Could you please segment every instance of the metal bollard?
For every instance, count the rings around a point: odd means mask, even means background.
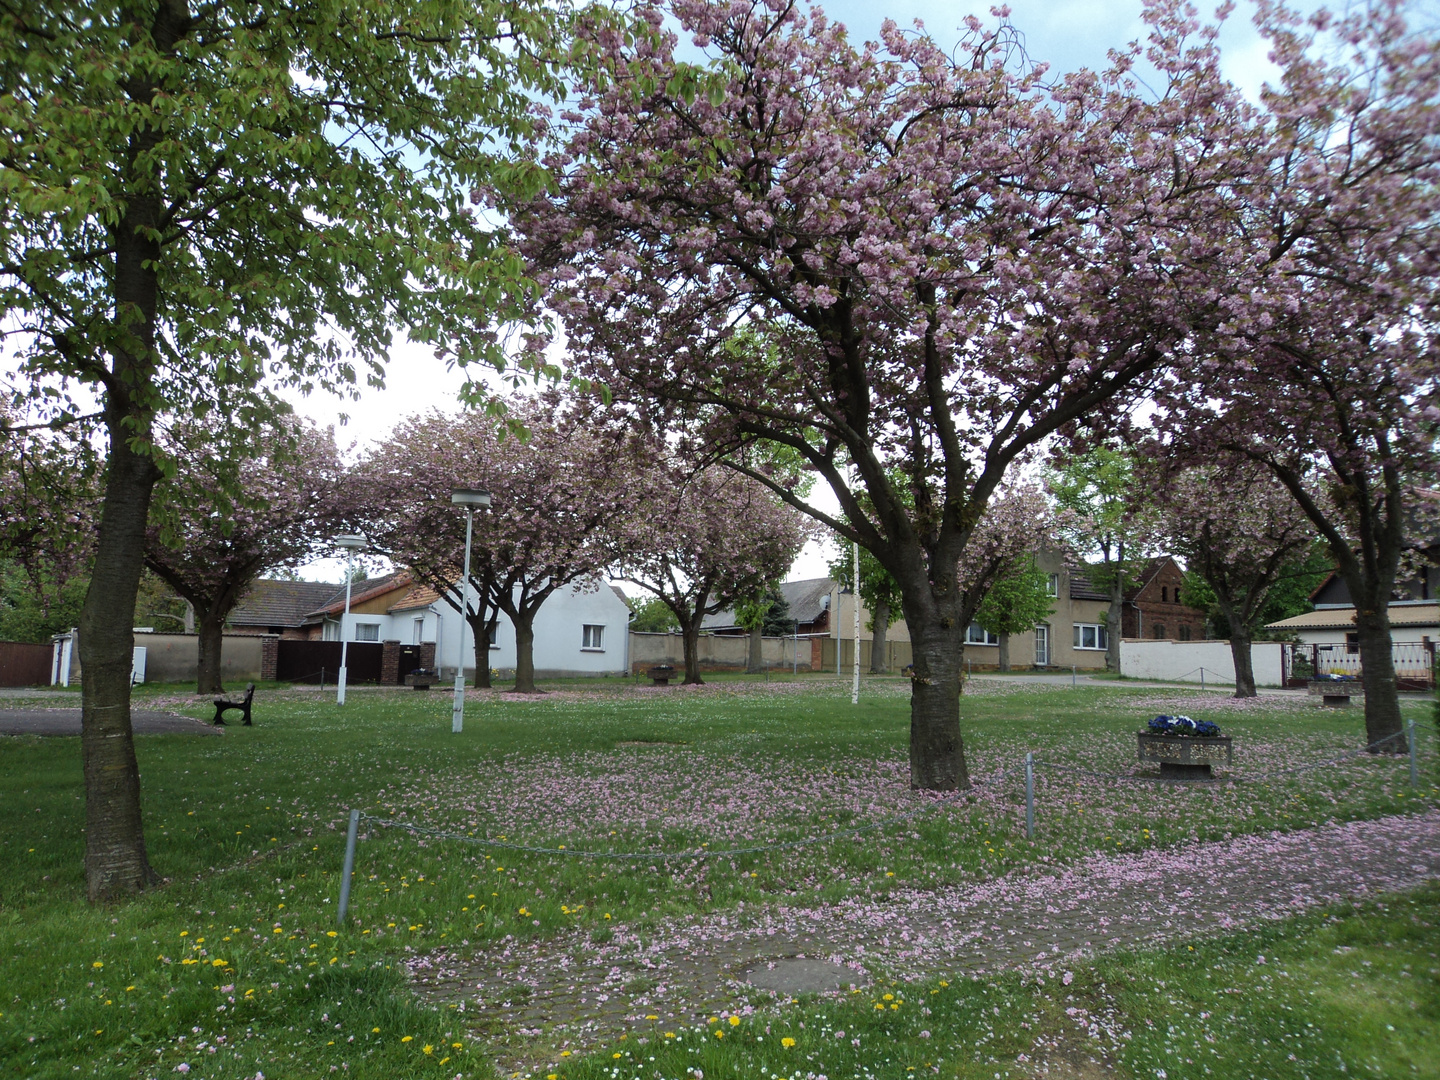
[[[1417,747],[1414,721],[1410,720],[1407,724],[1407,733],[1409,760],[1409,773],[1410,785],[1414,787],[1418,786]]]
[[[1034,833],[1034,787],[1033,764],[1033,752],[1027,752],[1025,762],[1026,814],[1026,839],[1033,839]]]
[[[1200,686],[1203,692],[1205,688],[1205,670],[1203,666],[1199,669],[1200,677]]]
[[[1075,665],[1072,665],[1072,689],[1078,685],[1077,680],[1076,669]]]
[[[339,901],[337,923],[343,926],[348,907],[360,815],[360,810],[354,809],[350,814]]]

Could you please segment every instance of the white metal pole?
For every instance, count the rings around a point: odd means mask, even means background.
[[[854,663],[852,687],[852,705],[858,705],[860,688],[860,641],[861,625],[860,602],[860,549],[857,541],[853,545],[854,603]]]
[[[353,551],[347,555],[346,583],[346,596],[345,607],[340,626],[340,634],[342,642],[342,652],[337,687],[337,705],[345,705],[346,695],[348,646],[348,639],[346,632],[350,609],[353,572]]]
[[[473,518],[473,510],[467,507],[467,517],[466,540],[461,597],[461,622],[457,639],[457,666],[452,713],[452,733],[461,733],[463,729],[465,680],[463,671],[465,658],[465,633],[468,621],[467,616]]]

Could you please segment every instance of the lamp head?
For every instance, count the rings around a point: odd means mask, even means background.
[[[349,551],[357,551],[366,547],[368,543],[367,539],[363,535],[357,534],[343,534],[335,537],[335,543],[340,547]]]
[[[451,501],[453,505],[464,506],[469,508],[480,507],[487,507],[491,505],[491,496],[487,490],[472,488],[454,488],[451,493]]]

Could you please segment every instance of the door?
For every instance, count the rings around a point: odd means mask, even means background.
[[[1048,666],[1050,662],[1049,647],[1049,629],[1047,625],[1042,624],[1035,627],[1035,666]]]

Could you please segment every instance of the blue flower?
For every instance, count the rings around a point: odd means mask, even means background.
[[[1155,733],[1206,737],[1217,736],[1221,733],[1219,727],[1211,721],[1198,721],[1183,715],[1170,716],[1161,714],[1148,723],[1149,730]]]

